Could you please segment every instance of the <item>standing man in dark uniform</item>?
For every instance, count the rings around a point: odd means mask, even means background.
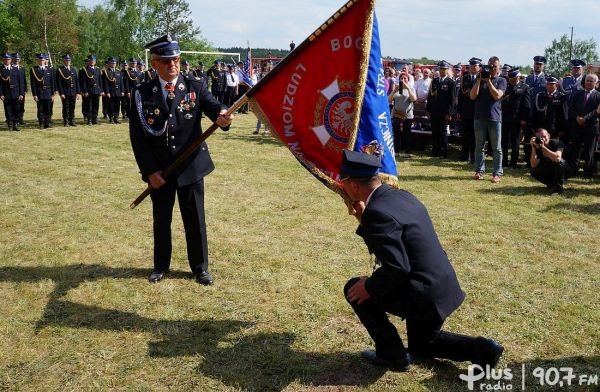
[[[590,73],[585,76],[584,89],[574,91],[568,104],[570,127],[570,140],[573,152],[578,160],[582,154],[585,161],[583,167],[583,174],[585,179],[591,181],[596,168],[594,151],[595,143],[600,130],[598,109],[600,109],[600,93],[595,88],[598,82],[598,75]]]
[[[225,78],[224,77],[225,71],[221,69],[221,64],[217,61],[215,61],[212,67],[208,70],[207,74],[210,80],[211,86],[211,93],[218,101],[222,103],[224,99],[224,95],[226,86]]]
[[[343,289],[345,297],[375,343],[375,351],[362,351],[362,357],[373,364],[401,371],[408,370],[412,356],[424,358],[441,358],[456,361],[470,361],[483,367],[496,367],[504,348],[492,339],[461,335],[441,330],[445,319],[461,305],[465,297],[449,259],[441,245],[425,206],[411,193],[382,184],[377,174],[381,164],[379,157],[355,151],[343,150],[340,184],[353,202],[354,214],[360,224],[355,233],[361,236],[371,254],[375,256],[378,266],[370,277],[356,277],[349,280]],[[395,327],[388,318],[389,313],[405,319],[408,342],[408,349],[404,344]]]
[[[580,90],[584,90],[584,85],[583,68],[586,64],[585,62],[579,59],[573,59],[570,61],[571,67],[571,74],[563,78],[560,82],[560,90],[569,97],[573,91]]]
[[[23,120],[25,109],[25,102],[26,94],[28,91],[26,72],[24,67],[20,64],[21,60],[21,55],[17,52],[12,55],[12,67],[17,69],[19,73],[19,81],[22,87],[22,91],[24,92],[22,99],[19,100],[18,104],[19,108],[18,115],[18,121],[20,125],[24,125],[24,120]]]
[[[145,82],[145,71],[146,73],[145,67],[145,63],[144,61],[140,59],[138,62],[137,67],[139,80],[138,84]]]
[[[533,129],[543,128],[547,130],[553,139],[558,138],[565,141],[567,130],[567,119],[568,113],[567,96],[558,90],[558,79],[551,75],[546,75],[546,87],[545,91],[540,92],[535,96],[532,106],[532,125]]]
[[[57,68],[56,75],[57,85],[57,89],[62,101],[62,108],[63,126],[75,126],[74,121],[75,104],[78,97],[81,93],[79,85],[77,69],[71,65],[71,58],[70,54],[65,54],[63,57],[63,65]]]
[[[158,77],[139,86],[134,92],[131,103],[132,115],[130,122],[130,135],[133,151],[143,179],[153,188],[151,195],[153,210],[154,252],[154,267],[149,279],[151,283],[161,281],[169,270],[171,259],[171,223],[176,194],[178,199],[186,236],[188,261],[197,282],[204,285],[213,284],[213,278],[208,271],[208,247],[206,231],[204,205],[204,178],[215,168],[205,142],[168,178],[163,178],[162,173],[192,143],[201,135],[201,112],[227,131],[233,117],[227,114],[226,108],[211,95],[204,80],[190,78],[186,81],[179,73],[180,49],[175,37],[166,35],[146,45],[151,54],[153,68],[157,70]]]
[[[525,83],[530,86],[532,95],[533,96],[542,91],[544,91],[546,82],[545,79],[544,66],[545,68],[546,58],[543,56],[536,56],[532,59],[534,60],[533,70],[533,74],[528,75],[525,80]]]
[[[130,100],[128,99],[127,94],[125,87],[125,80],[127,72],[129,68],[129,64],[127,60],[123,60],[121,66],[121,72],[123,83],[123,90],[119,105],[122,119],[128,119],[128,109]]]
[[[530,92],[532,108],[532,113],[535,109],[535,99],[538,93],[543,93],[547,90],[545,88],[546,82],[544,70],[546,61],[546,57],[538,55],[533,57],[534,64],[533,65],[533,73],[529,75],[525,78],[525,82],[530,88]],[[529,143],[525,143],[524,147],[526,167],[530,167],[530,163],[531,147]],[[523,130],[525,141],[530,140],[535,132],[535,128],[529,127],[525,127]]]
[[[86,99],[87,103],[86,112],[84,115],[87,119],[87,124],[97,124],[98,120],[99,104],[100,96],[103,95],[101,75],[100,70],[96,65],[96,55],[91,55],[87,57],[88,63],[87,65],[80,74],[80,86],[82,94]]]
[[[2,56],[3,65],[0,69],[0,98],[3,102],[6,119],[9,130],[20,131],[18,127],[19,119],[19,104],[22,100],[24,95],[24,87],[20,80],[20,74],[18,70],[11,65],[12,57],[9,53],[4,53]]]
[[[88,66],[90,61],[88,56],[84,61],[84,66],[79,70],[78,75],[78,80],[80,88],[82,105],[81,103],[81,110],[85,125],[88,123],[88,99],[83,91],[83,83],[85,75],[85,70]]]
[[[125,95],[122,101],[122,107],[124,111],[125,115],[127,119],[131,117],[130,108],[130,103],[132,94],[135,87],[139,84],[139,80],[140,76],[137,67],[137,62],[135,58],[129,58],[129,66],[127,70],[123,73],[123,77],[124,91]]]
[[[501,142],[503,153],[503,166],[517,167],[519,153],[521,130],[528,126],[528,122],[531,110],[530,87],[520,80],[520,68],[515,67],[508,70],[507,76],[508,78],[507,89],[502,99],[502,135]],[[509,146],[511,150],[510,163],[508,160],[508,150]]]
[[[149,67],[144,73],[144,82],[148,82],[156,78],[157,77],[157,73],[155,69],[153,67]]]
[[[34,101],[37,103],[37,116],[40,129],[44,129],[51,128],[52,108],[56,86],[55,73],[53,69],[47,66],[48,56],[45,52],[36,55],[37,66],[32,67],[30,71],[31,90]]]
[[[194,72],[195,76],[199,78],[207,80],[207,73],[204,69],[204,65],[203,62],[199,61],[198,66]]]
[[[189,79],[191,77],[196,77],[193,72],[190,68],[190,64],[188,60],[185,60],[181,62],[182,67],[181,74],[185,79]]]
[[[461,77],[458,97],[457,112],[457,117],[461,124],[462,137],[461,160],[464,161],[474,163],[475,155],[474,156],[475,142],[474,126],[475,106],[475,101],[471,100],[469,95],[470,91],[474,84],[480,69],[482,59],[473,57],[469,61],[469,68],[467,73]]]
[[[120,70],[116,68],[116,59],[113,57],[107,59],[107,68],[103,71],[102,76],[103,90],[108,103],[107,114],[109,118],[109,123],[114,124],[119,124],[120,106],[123,95],[124,97],[123,75]]]
[[[103,92],[102,93],[101,97],[102,117],[107,120],[111,119],[112,121],[112,117],[109,118],[110,104],[110,100],[107,96],[107,95],[104,89],[104,74],[106,70],[108,67],[108,59],[104,62],[104,67],[100,69],[101,79],[101,87]]]
[[[442,61],[438,64],[440,76],[433,79],[430,86],[427,101],[426,108],[431,120],[432,142],[432,156],[436,157],[440,156],[446,158],[448,151],[448,136],[446,130],[446,126],[449,122],[453,111],[455,88],[455,82],[448,76],[449,62]]]

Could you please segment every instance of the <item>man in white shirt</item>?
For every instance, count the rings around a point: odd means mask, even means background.
[[[431,83],[431,71],[426,68],[422,70],[423,78],[419,79],[415,82],[415,89],[417,97],[417,102],[426,102],[427,98],[429,87]]]
[[[224,105],[230,106],[234,103],[238,93],[239,78],[238,74],[234,71],[235,65],[228,65],[227,67],[228,69],[226,75],[226,89],[224,101]]]

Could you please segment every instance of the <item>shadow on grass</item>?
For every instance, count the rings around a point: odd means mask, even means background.
[[[60,267],[0,267],[0,282],[35,282],[45,280],[51,280],[55,283],[55,287],[48,297],[48,301],[41,318],[36,324],[36,330],[39,330],[54,320],[57,313],[60,313],[57,308],[61,304],[59,300],[67,294],[67,292],[86,282],[107,278],[123,279],[138,278],[147,278],[152,269],[126,268],[113,268],[95,264],[76,264]],[[191,273],[186,273],[182,271],[172,271],[168,276],[172,279],[179,279],[192,278]]]
[[[262,333],[245,335],[242,330],[249,330],[254,323],[237,320],[169,320],[148,318],[133,313],[85,305],[61,300],[54,303],[52,317],[47,316],[46,325],[105,331],[132,331],[151,334],[153,338],[148,343],[148,353],[149,357],[168,358],[186,356],[198,356],[203,358],[197,368],[197,374],[222,382],[228,386],[250,391],[281,391],[294,381],[307,385],[338,385],[367,386],[373,383],[384,373],[384,369],[374,369],[345,352],[336,352],[324,354],[295,351],[292,347],[295,337],[290,333]]]
[[[253,323],[239,320],[169,320],[148,318],[134,313],[77,303],[62,299],[68,292],[86,282],[109,277],[119,279],[146,278],[150,271],[146,269],[112,268],[96,265],[79,264],[60,267],[0,267],[0,282],[36,282],[51,279],[55,284],[41,318],[36,324],[36,332],[50,326],[118,332],[127,331],[144,332],[153,336],[148,343],[148,356],[153,357],[163,357],[198,356],[202,358],[196,370],[199,374],[222,382],[229,386],[250,391],[281,391],[291,383],[296,381],[305,385],[368,386],[384,375],[384,369],[376,368],[363,363],[356,354],[341,351],[324,354],[297,351],[292,348],[296,336],[291,333],[271,333],[245,334],[244,330],[252,329]],[[169,278],[190,278],[190,274],[182,272],[171,272]]]

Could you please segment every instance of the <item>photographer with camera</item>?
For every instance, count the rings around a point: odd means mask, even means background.
[[[493,150],[493,172],[492,183],[500,183],[500,178],[503,174],[502,161],[501,136],[502,112],[501,100],[507,87],[507,80],[499,76],[500,70],[500,61],[498,57],[493,56],[489,58],[487,66],[483,66],[470,92],[470,99],[475,101],[475,120],[474,124],[475,132],[475,172],[474,179],[479,180],[483,179],[485,170],[485,141],[488,136]]]
[[[550,134],[546,129],[540,128],[536,132],[535,137],[530,138],[530,143],[532,150],[530,161],[532,177],[546,185],[551,195],[559,195],[563,193],[565,180],[573,175],[577,172],[577,161],[569,149],[558,138],[554,139],[550,139]]]

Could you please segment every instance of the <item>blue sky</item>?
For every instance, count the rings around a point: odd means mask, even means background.
[[[500,57],[502,63],[514,65],[530,65],[534,55],[542,54],[552,40],[570,32],[571,25],[574,29],[574,39],[595,39],[599,45],[600,0],[580,0],[576,2],[563,0],[433,0],[419,1],[379,0],[376,5],[383,55],[402,58],[417,58],[424,57],[445,59],[451,63],[465,62],[472,56],[486,59],[493,55]],[[200,27],[203,36],[218,47],[245,46],[247,41],[254,47],[287,49],[291,40],[300,43],[343,4],[345,0],[243,0],[225,0],[221,2],[204,0],[188,0],[195,24]],[[104,2],[97,0],[79,0],[80,5],[90,7]]]

